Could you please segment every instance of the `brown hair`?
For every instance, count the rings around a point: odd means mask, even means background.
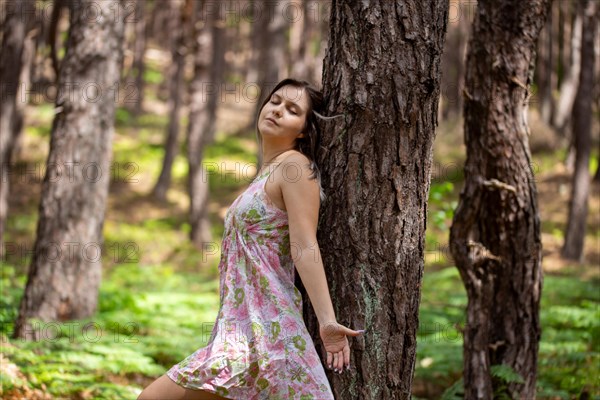
[[[272,95],[281,88],[287,85],[303,89],[309,95],[309,108],[307,111],[305,125],[303,129],[304,137],[296,138],[294,149],[305,155],[310,161],[310,168],[312,172],[310,178],[317,179],[320,189],[320,196],[321,200],[325,200],[325,195],[321,185],[321,174],[320,169],[317,163],[317,155],[321,145],[321,131],[316,118],[320,118],[329,119],[319,114],[323,111],[324,104],[322,92],[316,88],[309,82],[302,80],[298,80],[291,78],[286,78],[279,82],[268,95],[264,99],[258,112],[259,116],[265,105],[269,102]],[[256,133],[259,145],[259,163],[258,170],[262,165],[262,137],[258,128],[258,117],[257,120]]]

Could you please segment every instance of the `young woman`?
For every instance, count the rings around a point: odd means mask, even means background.
[[[258,120],[257,133],[264,163],[247,189],[235,200],[227,211],[220,264],[220,310],[207,345],[201,348],[170,369],[141,393],[137,400],[214,399],[334,399],[323,367],[303,320],[301,294],[294,285],[294,267],[297,270],[319,321],[321,339],[325,349],[328,368],[340,373],[350,365],[350,352],[347,336],[357,336],[364,332],[350,329],[337,323],[332,304],[316,237],[320,201],[323,197],[316,157],[320,144],[320,133],[317,122],[323,101],[321,93],[304,81],[285,79],[276,85],[262,105]]]

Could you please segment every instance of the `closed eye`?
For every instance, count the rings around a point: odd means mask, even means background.
[[[272,96],[271,97],[271,104],[275,104],[276,105],[280,103],[281,101],[281,97],[275,94]],[[290,108],[288,105],[287,109],[294,115],[298,115],[299,113],[295,111],[297,107],[296,103],[292,103],[292,105]]]

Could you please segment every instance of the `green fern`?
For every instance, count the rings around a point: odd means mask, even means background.
[[[490,372],[493,379],[493,385],[494,391],[493,396],[494,400],[511,400],[518,397],[512,395],[509,390],[508,385],[512,383],[524,384],[524,380],[521,375],[517,373],[514,369],[507,365],[503,364],[496,365],[491,365]]]
[[[492,377],[497,378],[507,384],[513,383],[517,383],[521,384],[525,383],[521,375],[519,374],[513,369],[509,366],[504,364],[495,365],[491,366],[490,370]]]
[[[523,377],[507,365],[502,364],[491,366],[490,371],[491,375],[494,379],[494,391],[493,396],[494,400],[509,400],[513,399],[508,389],[508,384],[513,383],[524,383]],[[442,394],[441,400],[455,400],[464,398],[464,382],[462,378],[457,381]]]
[[[442,395],[441,400],[455,400],[464,398],[464,385],[463,378],[460,379],[447,389],[446,389]]]

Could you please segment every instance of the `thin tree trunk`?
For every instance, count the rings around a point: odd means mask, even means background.
[[[319,10],[317,23],[318,37],[318,45],[314,57],[314,62],[312,70],[312,80],[317,85],[322,85],[322,79],[324,63],[323,62],[328,46],[330,27],[329,20],[330,22],[330,16],[326,13],[332,9],[322,5],[316,8]]]
[[[45,328],[32,319],[45,322],[87,318],[96,312],[98,291],[101,279],[101,252],[103,241],[102,233],[108,189],[115,107],[113,92],[120,79],[119,68],[121,59],[124,24],[122,18],[99,18],[92,24],[84,11],[95,7],[106,16],[114,16],[116,5],[122,8],[122,4],[109,0],[81,0],[76,5],[72,14],[66,53],[60,70],[59,89],[56,105],[56,115],[52,128],[50,148],[42,190],[36,240],[26,286],[15,325],[14,337],[38,340]]]
[[[159,47],[166,48],[170,48],[170,42],[171,38],[169,29],[173,26],[168,23],[172,21],[173,13],[178,14],[177,8],[176,6],[179,0],[154,0],[153,5],[152,13],[150,21],[150,37],[157,42],[156,43]]]
[[[558,131],[564,134],[565,129],[568,124],[577,90],[581,65],[581,49],[582,27],[582,17],[581,12],[577,12],[573,25],[570,45],[571,55],[571,62],[560,88],[560,95],[555,116],[554,125]]]
[[[588,198],[590,187],[590,181],[589,162],[591,146],[591,129],[595,60],[594,41],[599,21],[596,0],[580,0],[579,4],[581,8],[583,17],[583,33],[581,51],[581,65],[578,89],[573,108],[572,126],[575,154],[575,169],[572,179],[572,186],[569,209],[569,214],[564,244],[560,253],[563,258],[579,261],[583,261],[586,224],[588,209]]]
[[[146,47],[147,28],[146,27],[146,4],[147,0],[138,0],[136,3],[135,35],[134,54],[133,69],[135,73],[135,93],[136,95],[134,99],[133,112],[136,117],[142,113],[144,97],[144,93],[145,83],[144,79],[145,65],[144,58]]]
[[[180,22],[180,5],[183,0],[156,0],[156,4],[153,15],[154,17],[154,31],[156,44],[162,49],[169,51],[174,47],[173,43],[176,39],[176,32],[178,31]],[[162,80],[159,85],[157,97],[166,101],[169,100],[172,88],[170,87],[173,80],[168,78]],[[171,62],[165,72],[165,77],[172,77],[175,73],[177,66]]]
[[[457,80],[456,87],[457,85],[456,98],[456,107],[455,109],[458,115],[463,108],[463,93],[465,77],[465,64],[470,25],[470,21],[465,18],[461,18],[458,27],[459,38],[457,48],[458,52],[457,65]]]
[[[441,98],[440,115],[443,120],[447,119],[452,115],[459,115],[462,105],[462,88],[464,85],[464,63],[467,39],[468,35],[469,20],[465,17],[466,13],[459,11],[464,5],[460,3],[455,4],[456,9],[449,13],[452,17],[449,22],[449,27],[443,57],[442,93]]]
[[[290,0],[281,0],[279,1],[269,1],[258,3],[261,11],[256,21],[258,32],[258,80],[257,85],[260,89],[260,100],[262,100],[279,81],[283,78],[285,58],[286,40],[286,32],[289,25],[284,13]],[[257,101],[250,129],[254,130],[256,126],[261,101]],[[262,161],[263,160],[259,160],[259,165]]]
[[[68,11],[72,5],[67,4],[66,0],[54,0],[50,22],[49,32],[48,37],[48,43],[50,50],[50,57],[54,73],[58,78],[59,74],[60,66],[58,58],[56,45],[58,29],[58,25],[60,21],[63,9],[64,10]]]
[[[322,4],[314,0],[304,0],[303,7],[304,16],[305,20],[304,25],[304,32],[303,34],[305,43],[304,44],[304,59],[303,63],[306,69],[305,74],[306,80],[310,81],[313,80],[317,85],[317,83],[313,78],[315,74],[315,64],[322,66],[323,62],[323,58],[317,60],[315,55],[312,52],[313,43],[319,38],[318,32],[320,25],[320,17],[315,10],[320,10]]]
[[[536,81],[538,88],[538,93],[536,97],[538,102],[538,107],[542,120],[549,125],[551,125],[551,118],[554,112],[555,106],[552,93],[555,82],[556,76],[554,71],[553,34],[552,30],[553,24],[552,12],[549,12],[545,27],[542,31],[538,40],[538,54],[536,62]]]
[[[352,343],[351,363],[355,370],[339,375],[327,370],[334,394],[339,399],[410,399],[415,360],[421,282],[424,262],[426,215],[440,87],[440,66],[449,5],[444,0],[425,5],[419,0],[352,2],[332,0],[329,46],[324,64],[323,87],[328,115],[343,114],[344,118],[339,118],[325,124],[323,131],[323,147],[318,157],[323,177],[323,187],[328,197],[321,207],[318,240],[338,321],[353,329],[366,328],[366,334]],[[318,338],[318,323],[303,286],[304,316],[312,336]],[[314,339],[319,351],[323,352],[322,342]]]
[[[245,78],[247,83],[257,84],[258,80],[259,55],[260,51],[261,30],[265,29],[265,25],[257,23],[254,19],[257,19],[256,0],[249,0],[249,9],[252,10],[252,18],[250,21],[250,55]],[[249,129],[254,129],[253,127],[249,127]]]
[[[248,11],[242,19],[241,17],[237,26],[237,42],[231,39],[231,45],[235,47],[235,51],[237,60],[234,65],[234,76],[236,76],[243,81],[245,78],[248,83],[247,79],[250,73],[250,69],[252,66],[252,54],[254,53],[252,41],[252,30],[251,13]],[[242,10],[251,10],[253,5],[251,0],[243,0],[237,3]]]
[[[0,101],[0,257],[4,250],[4,233],[6,220],[8,215],[9,179],[14,146],[22,132],[23,120],[23,111],[25,99],[21,97],[19,87],[21,74],[26,60],[26,43],[28,35],[34,26],[34,10],[35,4],[34,0],[25,0],[21,2],[10,1],[6,5],[6,18],[4,22],[2,46],[0,50],[0,81],[2,85],[2,95]]]
[[[173,73],[169,87],[171,88],[169,99],[169,121],[164,148],[165,153],[162,168],[157,182],[153,190],[153,196],[160,201],[166,201],[166,194],[171,184],[172,168],[173,163],[178,151],[179,146],[178,141],[180,126],[180,114],[183,92],[185,59],[187,52],[188,41],[186,28],[193,5],[193,0],[185,0],[180,6],[182,11],[179,16],[180,21],[176,29],[175,36],[172,46],[172,66]]]
[[[450,232],[450,249],[468,294],[467,320],[464,332],[464,378],[465,399],[490,399],[501,390],[501,384],[493,379],[490,372],[492,366],[504,364],[522,376],[525,384],[509,383],[508,388],[510,398],[535,399],[538,344],[540,338],[539,305],[542,284],[540,223],[537,205],[537,195],[528,142],[527,106],[536,41],[549,9],[550,0],[479,0],[470,40],[467,61],[464,116],[464,133],[467,156],[465,167],[465,185],[462,189]]]
[[[306,35],[308,31],[308,27],[310,23],[310,19],[306,12],[307,10],[307,0],[302,0],[299,4],[295,4],[295,7],[299,7],[298,19],[291,21],[289,48],[290,57],[288,61],[289,71],[290,75],[297,79],[305,80],[309,79],[307,73],[307,69],[308,67],[306,62],[307,42],[310,44],[310,38]]]
[[[19,81],[23,88],[31,88],[33,93],[32,76],[32,69],[34,65],[37,49],[37,37],[39,34],[39,28],[35,28],[30,30],[25,40],[22,58],[23,65],[21,71]],[[23,135],[23,120],[20,126],[19,131],[16,136],[13,146],[11,158],[11,162],[18,162],[18,160],[23,158],[23,142],[25,135]],[[17,113],[25,116],[26,108],[29,102],[29,96],[25,96],[17,102]]]
[[[194,78],[191,84],[189,125],[187,135],[189,173],[188,178],[188,191],[190,199],[190,222],[191,228],[190,239],[199,249],[212,240],[208,215],[209,183],[207,174],[202,165],[203,153],[206,145],[213,141],[215,127],[217,106],[220,95],[221,84],[223,80],[222,71],[224,65],[225,31],[224,25],[210,18],[206,28],[198,33],[197,43],[205,43],[210,46],[210,61],[206,56],[206,46],[203,45],[196,49]],[[201,35],[209,35],[210,40],[202,40]]]

